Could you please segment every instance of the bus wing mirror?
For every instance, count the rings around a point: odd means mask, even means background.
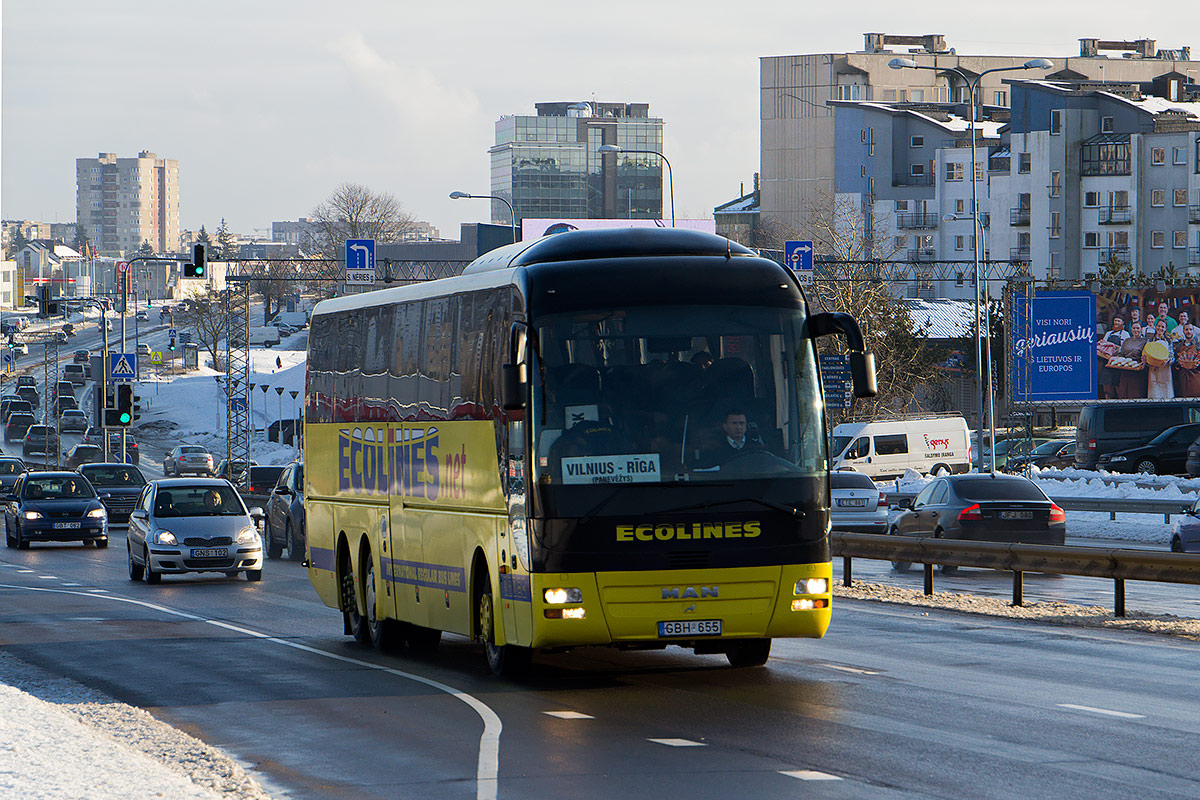
[[[518,364],[506,363],[501,366],[501,376],[500,397],[502,409],[506,411],[519,411],[525,409],[526,405],[524,387],[524,364]]]
[[[869,352],[863,353],[850,353],[850,360],[852,379],[855,397],[862,398],[869,398],[877,396],[877,384],[874,354]]]
[[[866,351],[864,339],[857,321],[849,314],[838,312],[826,312],[813,315],[809,318],[809,336],[815,339],[827,335],[840,335],[846,342],[850,350],[850,363],[854,394],[857,398],[868,398],[877,396],[877,387],[874,355]]]

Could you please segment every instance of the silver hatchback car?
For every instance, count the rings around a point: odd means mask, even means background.
[[[261,580],[263,561],[262,543],[256,522],[263,517],[262,509],[257,507],[247,510],[236,490],[227,481],[219,479],[165,479],[152,482],[145,487],[130,517],[127,538],[127,553],[130,579],[159,584],[162,575],[195,572],[222,572],[231,577],[243,571],[249,581]]]

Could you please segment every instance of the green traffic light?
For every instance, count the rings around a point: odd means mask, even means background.
[[[119,416],[119,420],[122,425],[129,424],[132,420],[132,416],[128,413],[122,412]]]

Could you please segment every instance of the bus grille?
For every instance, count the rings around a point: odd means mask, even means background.
[[[681,569],[704,568],[709,567],[709,553],[706,551],[683,551],[679,552],[668,553],[668,564],[670,569]]]

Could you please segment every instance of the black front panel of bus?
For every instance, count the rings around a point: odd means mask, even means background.
[[[827,496],[824,477],[753,481],[749,486],[740,483],[684,486],[541,486],[539,507],[544,514],[530,521],[534,572],[581,572],[742,567],[829,561]]]

